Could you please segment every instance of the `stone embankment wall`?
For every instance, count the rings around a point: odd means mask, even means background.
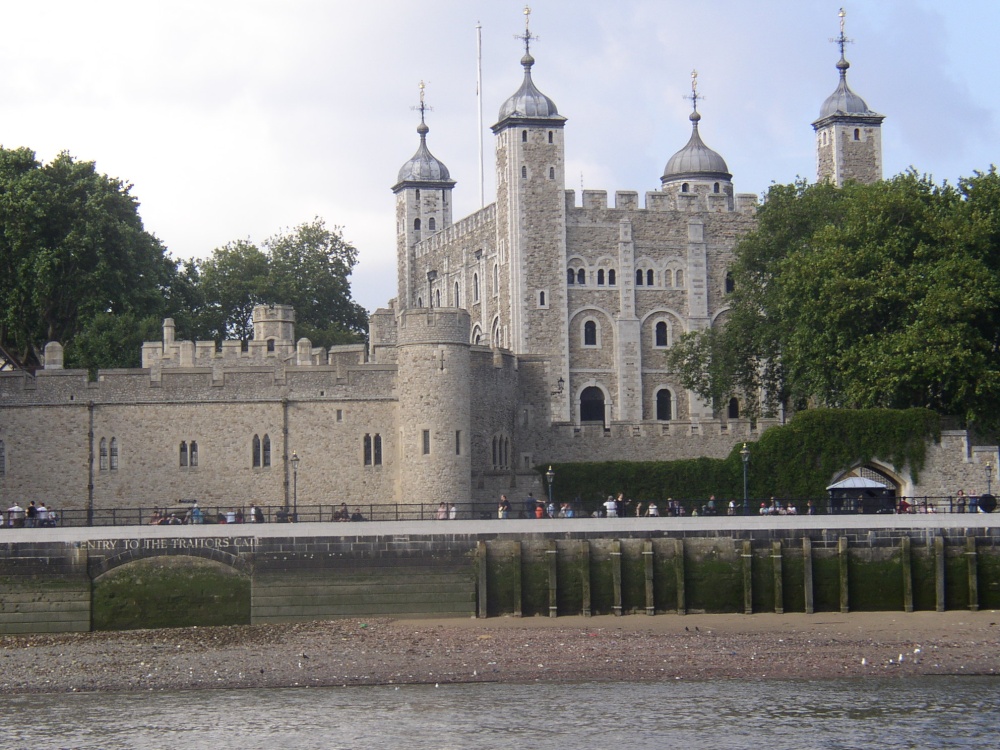
[[[139,530],[116,538],[34,542],[23,532],[0,548],[0,633],[62,632],[139,627],[274,622],[372,616],[545,616],[643,613],[820,612],[1000,609],[1000,529],[983,524],[968,528],[794,529],[714,530],[651,529],[510,533],[400,534],[288,536],[152,536]]]

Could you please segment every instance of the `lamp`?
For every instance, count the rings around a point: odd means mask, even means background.
[[[750,458],[750,452],[747,445],[744,441],[740,454],[742,460],[743,470],[743,515],[748,516],[748,466]]]
[[[289,461],[291,462],[293,473],[293,511],[292,520],[297,522],[297,469],[300,459],[294,451]]]
[[[549,504],[552,505],[553,501],[553,484],[555,473],[551,466],[551,464],[545,474],[548,486]]]
[[[437,279],[437,275],[438,275],[436,270],[429,270],[427,273],[427,277],[429,289],[429,293],[428,297],[429,307],[433,309],[433,300],[432,296],[433,290],[433,282]]]

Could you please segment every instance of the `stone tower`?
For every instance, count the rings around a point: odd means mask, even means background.
[[[817,138],[817,176],[819,181],[831,181],[839,187],[846,181],[873,183],[882,179],[881,124],[885,117],[869,109],[865,101],[850,89],[845,78],[850,65],[846,60],[844,51],[847,40],[844,31],[845,11],[840,10],[840,35],[835,41],[840,47],[841,56],[836,66],[840,76],[837,88],[823,103],[819,118],[812,123]]]
[[[392,189],[396,197],[398,288],[398,306],[401,310],[409,307],[430,306],[431,300],[423,300],[429,291],[413,276],[414,246],[423,239],[452,224],[452,190],[455,185],[446,166],[431,154],[425,142],[429,129],[425,122],[424,83],[420,83],[420,121],[417,130],[420,140],[416,154],[400,168],[397,182]]]
[[[497,245],[494,266],[486,269],[487,292],[495,297],[496,318],[489,323],[491,345],[508,348],[518,355],[541,355],[550,361],[550,381],[562,378],[569,383],[567,330],[566,253],[566,221],[564,119],[553,101],[538,90],[530,72],[535,61],[530,52],[532,37],[527,21],[530,11],[526,8],[525,53],[521,60],[525,76],[519,89],[501,106],[497,123],[491,127],[496,137],[497,197],[496,204]],[[552,406],[555,419],[569,419],[569,391],[555,394]]]
[[[454,308],[411,309],[400,312],[398,319],[398,377],[399,485],[396,497],[401,503],[435,505],[442,501],[467,502],[471,497],[471,418],[470,317],[467,311]]]
[[[293,341],[296,315],[293,307],[289,305],[275,304],[271,305],[256,305],[252,312],[253,333],[254,341],[259,342],[274,341],[272,347],[276,345],[291,345]]]

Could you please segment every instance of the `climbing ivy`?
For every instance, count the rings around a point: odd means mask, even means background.
[[[902,410],[872,409],[861,410],[817,409],[801,411],[788,424],[766,430],[757,442],[746,443],[751,456],[747,470],[750,497],[823,498],[827,486],[843,471],[877,459],[901,470],[906,466],[916,482],[925,462],[927,443],[940,441],[940,415],[924,408]],[[738,443],[725,459],[702,458],[664,462],[599,462],[551,464],[556,476],[553,486],[556,501],[579,499],[586,511],[593,511],[608,496],[621,492],[636,500],[701,499],[714,495],[720,500],[743,496],[742,443]],[[549,464],[537,468],[543,478]]]

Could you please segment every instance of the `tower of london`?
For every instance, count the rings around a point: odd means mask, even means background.
[[[652,191],[567,190],[564,134],[571,121],[547,94],[525,30],[521,82],[498,108],[493,132],[497,200],[465,218],[452,217],[452,195],[458,183],[432,149],[431,125],[421,102],[415,152],[392,181],[397,239],[397,295],[370,317],[369,344],[318,348],[295,334],[295,311],[286,305],[260,306],[254,312],[252,342],[176,341],[173,320],[164,321],[162,340],[144,344],[140,369],[102,371],[92,380],[85,371],[63,370],[60,344],[47,346],[44,371],[0,373],[0,483],[4,496],[25,503],[55,498],[65,508],[169,505],[185,497],[217,505],[287,505],[293,492],[299,506],[339,503],[374,505],[492,502],[502,493],[540,492],[538,466],[596,460],[658,460],[723,456],[776,422],[744,418],[738,393],[728,403],[711,405],[685,389],[667,367],[665,354],[682,334],[725,324],[734,246],[755,224],[756,195],[738,193],[725,159],[711,148],[711,117],[702,118],[696,75],[692,76],[689,140],[650,168]],[[847,85],[847,63],[841,53],[836,87],[814,122],[819,180],[881,180],[881,120]],[[901,492],[944,495],[948,479],[926,469],[918,489],[901,476]]]

